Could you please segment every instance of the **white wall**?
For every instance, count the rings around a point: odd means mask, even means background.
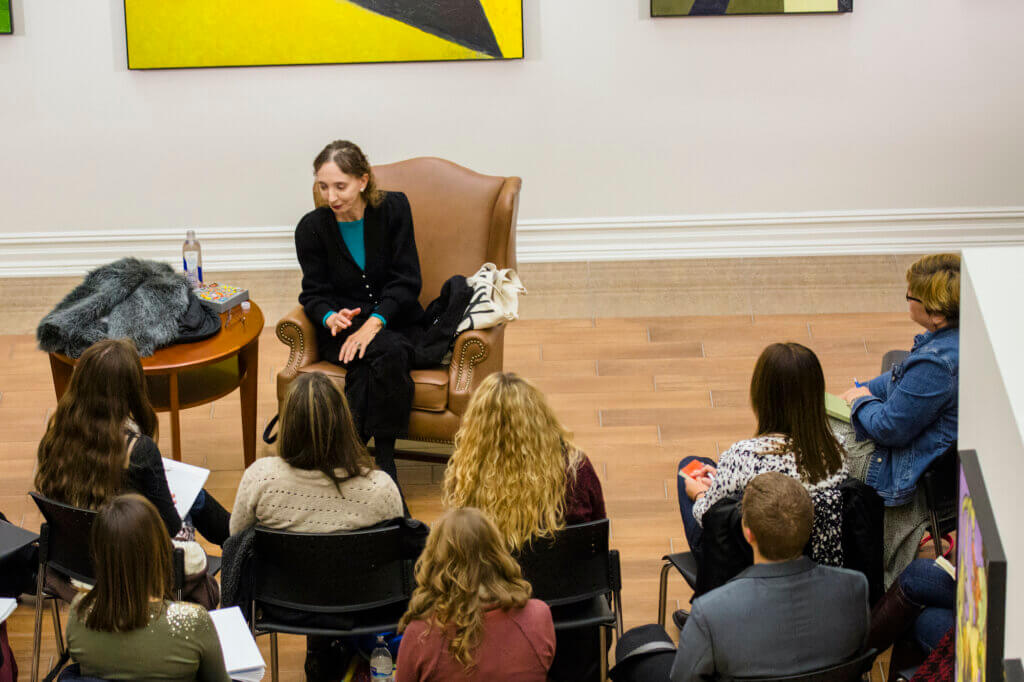
[[[985,483],[1008,562],[1005,658],[1024,657],[1024,539],[1019,528],[1024,516],[1024,375],[1024,356],[1021,352],[1021,340],[1024,336],[1024,323],[1019,313],[1021,293],[1024,289],[1024,271],[1019,267],[1024,259],[1024,248],[1000,249],[978,249],[964,250],[961,315],[959,448],[978,451]]]
[[[0,37],[0,261],[24,260],[23,241],[37,232],[79,231],[91,240],[109,230],[127,230],[137,239],[153,229],[177,235],[185,228],[292,226],[309,205],[310,160],[327,140],[344,136],[360,142],[375,163],[422,155],[439,155],[484,172],[523,176],[524,250],[550,232],[586,228],[612,239],[603,257],[616,257],[634,225],[651,230],[650,245],[683,239],[662,255],[691,255],[694,217],[713,232],[695,238],[726,253],[741,253],[715,235],[737,217],[777,253],[800,253],[803,235],[828,235],[823,252],[834,252],[851,230],[861,236],[845,250],[906,252],[945,238],[948,247],[999,239],[1024,244],[1024,207],[1019,184],[1024,172],[1024,70],[1019,68],[1024,5],[1014,0],[858,0],[852,15],[650,18],[647,0],[524,0],[526,59],[517,61],[308,66],[130,72],[126,69],[122,0],[13,0],[16,35]],[[906,210],[925,226],[900,244],[890,238]],[[793,223],[793,212],[811,212],[810,225],[782,235],[773,226]],[[989,213],[947,214],[946,207],[1001,209],[994,224]],[[572,249],[572,237],[548,250],[547,260]],[[860,232],[864,210],[870,212],[871,229]]]

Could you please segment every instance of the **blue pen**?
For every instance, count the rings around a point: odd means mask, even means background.
[[[863,387],[867,386],[867,383],[860,383],[855,377],[854,380],[855,387]]]

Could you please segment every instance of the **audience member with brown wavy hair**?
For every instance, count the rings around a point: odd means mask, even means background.
[[[416,566],[417,585],[398,629],[404,633],[398,656],[396,682],[414,682],[476,680],[530,682],[543,682],[554,657],[555,635],[550,610],[544,602],[531,598],[531,585],[522,578],[521,569],[506,547],[506,542],[493,522],[478,509],[461,508],[446,512],[432,528],[426,547]]]
[[[49,498],[78,507],[94,509],[116,494],[127,491],[138,492],[155,505],[171,536],[179,535],[183,524],[168,488],[161,455],[156,443],[157,419],[149,398],[145,377],[137,351],[131,339],[101,340],[89,347],[78,360],[67,389],[59,401],[38,448],[38,468],[35,478],[35,489]],[[191,523],[209,541],[221,545],[228,536],[228,512],[203,490],[189,514]]]
[[[530,382],[512,373],[496,373],[487,377],[474,392],[455,438],[455,449],[446,469],[443,500],[446,507],[472,506],[484,510],[496,524],[508,547],[516,551],[535,537],[547,537],[566,525],[605,518],[604,500],[599,480],[588,458],[572,442],[542,393]]]
[[[172,601],[172,546],[156,508],[142,496],[130,494],[113,497],[103,504],[92,526],[90,543],[96,578],[95,586],[72,603],[67,629],[68,650],[84,676],[113,680],[159,679],[180,681],[229,682],[218,637],[207,611],[198,605]]]

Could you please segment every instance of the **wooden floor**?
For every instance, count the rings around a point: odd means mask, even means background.
[[[612,532],[612,545],[621,552],[624,577],[623,597],[625,626],[655,622],[660,556],[685,548],[676,499],[675,464],[684,455],[715,456],[736,440],[751,435],[753,424],[746,393],[755,358],[770,341],[797,341],[814,349],[823,363],[829,392],[846,389],[854,378],[874,377],[885,350],[908,347],[916,328],[903,313],[858,313],[854,314],[738,315],[696,317],[595,318],[519,321],[508,327],[504,365],[538,383],[594,464],[603,485]],[[27,334],[0,336],[0,507],[17,524],[36,529],[41,519],[25,493],[30,490],[37,444],[55,402],[46,358]],[[234,395],[182,413],[184,460],[213,470],[208,487],[230,509],[242,470],[238,397]],[[400,475],[413,515],[430,523],[438,514],[442,467],[400,462]],[[261,336],[259,421],[261,425],[275,412],[274,377],[288,355],[269,326]],[[26,677],[30,667],[32,604],[23,603],[9,621],[10,641]],[[302,680],[303,641],[297,637],[282,637],[282,680]],[[689,591],[675,575],[670,582],[670,609],[688,603]],[[54,656],[54,638],[47,619],[44,631],[43,666]],[[169,450],[169,425],[161,414],[161,448]],[[261,445],[259,455],[270,453]]]

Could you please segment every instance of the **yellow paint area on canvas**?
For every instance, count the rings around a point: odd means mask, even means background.
[[[812,12],[834,12],[838,11],[838,0],[784,0],[784,12],[789,13]]]
[[[523,58],[522,0],[481,0],[481,4],[489,21],[504,58]]]
[[[233,2],[212,2],[208,0],[126,0],[125,7],[130,69],[219,66],[476,59],[489,57],[343,0],[303,0],[284,3],[279,0],[244,0]],[[520,57],[522,50],[519,1],[491,0],[483,3],[502,49],[518,47]],[[514,23],[510,13],[509,6],[514,6]],[[511,37],[518,30],[519,38]]]

